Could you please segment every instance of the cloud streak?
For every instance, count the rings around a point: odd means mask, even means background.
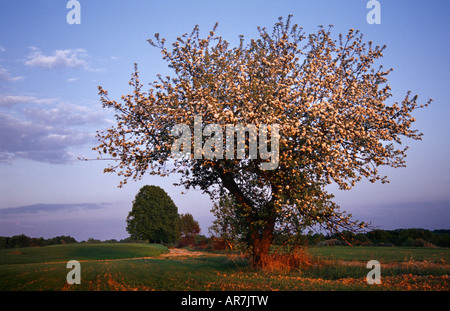
[[[38,204],[28,205],[24,206],[7,208],[0,209],[0,216],[4,217],[7,216],[17,216],[25,214],[33,214],[45,212],[55,212],[64,211],[87,210],[102,209],[110,204],[104,203],[93,203],[63,204],[48,204],[40,203]]]
[[[39,48],[35,47],[31,47],[32,52],[28,56],[27,60],[25,61],[25,65],[32,67],[37,67],[49,69],[64,68],[75,68],[82,69],[90,71],[98,71],[98,69],[94,69],[90,66],[88,62],[89,56],[86,50],[81,48],[73,49],[55,50],[52,54],[48,55],[43,54]]]
[[[14,82],[19,81],[23,79],[25,78],[22,76],[17,76],[15,77],[10,74],[8,70],[4,68],[0,68],[0,81],[7,82]]]
[[[37,47],[31,47],[32,51],[24,65],[35,67],[39,67],[51,69],[62,67],[77,68],[87,68],[87,63],[85,59],[87,55],[85,49],[77,49],[73,50],[69,49],[65,50],[56,50],[50,55],[44,55]]]
[[[24,121],[0,112],[0,162],[9,162],[15,158],[21,158],[56,164],[62,164],[70,162],[72,157],[67,148],[73,146],[78,146],[84,144],[89,141],[91,135],[85,133],[67,129],[56,128],[45,124],[28,121]]]
[[[128,209],[109,203],[50,204],[42,203],[11,208],[0,209],[0,236],[11,236],[20,234],[24,234],[31,237],[42,237],[49,238],[61,235],[70,235],[80,241],[92,237],[106,240],[113,238],[121,239],[127,237],[125,221]]]
[[[26,116],[31,120],[37,121],[41,123],[55,125],[77,125],[96,124],[101,123],[104,115],[103,111],[95,112],[86,107],[72,104],[62,104],[50,109],[44,109],[36,107],[25,108],[23,111]]]
[[[19,95],[10,95],[0,94],[0,107],[4,107],[9,108],[19,104],[49,104],[57,102],[59,100],[56,98],[51,98],[39,99],[33,96]]]
[[[96,110],[85,106],[66,103],[52,104],[59,99],[39,99],[33,96],[13,95],[0,96],[0,107],[8,108],[20,106],[16,109],[7,109],[7,111],[0,111],[0,163],[10,163],[19,158],[54,164],[63,164],[72,163],[75,159],[70,150],[87,144],[94,139],[94,130],[89,130],[89,126],[105,123],[105,112]]]

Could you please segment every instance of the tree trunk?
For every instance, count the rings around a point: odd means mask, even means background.
[[[262,268],[264,257],[268,256],[270,251],[270,247],[272,243],[273,239],[275,223],[276,219],[274,214],[270,213],[264,220],[265,221],[265,225],[262,229],[258,228],[253,228],[255,232],[251,232],[252,256],[252,267]],[[273,207],[269,203],[269,208]],[[272,212],[272,210],[269,211]]]
[[[273,238],[272,239],[272,234],[268,235],[267,234],[263,234],[259,237],[252,238],[252,266],[255,267],[260,268],[262,267],[264,258],[269,255],[270,248]]]
[[[248,241],[248,245],[252,247],[252,263],[253,267],[261,267],[263,258],[269,254],[271,243],[272,243],[276,219],[276,215],[273,203],[273,201],[269,201],[266,206],[258,211],[259,212],[253,211],[249,212],[246,218],[250,235],[250,241]],[[241,206],[248,207],[253,210],[254,203],[245,196],[239,187],[235,182],[232,175],[229,173],[225,173],[219,169],[218,172],[224,185],[236,199],[236,200]],[[263,227],[254,224],[257,219],[264,223]]]

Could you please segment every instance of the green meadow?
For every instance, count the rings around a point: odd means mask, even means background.
[[[184,256],[170,256],[169,249],[157,244],[130,244],[124,243],[98,244],[79,243],[66,245],[0,250],[0,291],[31,291],[42,290],[59,291],[63,290],[78,291],[142,291],[155,290],[159,291],[188,290],[234,290],[372,290],[450,290],[449,275],[450,248],[366,247],[310,247],[307,252],[314,258],[314,264],[305,268],[286,271],[266,271],[253,269],[246,258],[237,254],[186,252]],[[368,285],[365,278],[369,270],[365,265],[371,259],[380,261],[382,285]],[[81,267],[81,284],[69,285],[66,281],[67,274],[70,270],[65,266],[69,260],[79,260]]]
[[[147,257],[156,256],[168,252],[168,248],[164,246],[157,244],[125,243],[98,244],[94,243],[74,243],[72,244],[56,245],[41,247],[31,247],[0,250],[0,265],[11,264],[49,263],[54,262],[74,260],[82,261],[89,260],[101,260],[126,258]]]

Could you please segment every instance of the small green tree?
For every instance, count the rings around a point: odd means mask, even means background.
[[[133,202],[133,206],[127,218],[127,230],[132,239],[141,240],[157,241],[165,243],[176,242],[179,238],[179,221],[178,208],[170,197],[161,187],[146,185],[140,189]]]
[[[215,217],[215,219],[209,229],[210,233],[224,241],[231,250],[238,242],[247,238],[249,233],[246,225],[244,216],[242,213],[242,209],[236,202],[233,196],[228,194],[221,196],[218,202],[214,203],[213,207],[211,211]]]
[[[8,242],[10,238],[8,237],[2,237],[4,236],[0,237],[0,249],[6,249],[8,245]]]
[[[19,235],[12,236],[9,240],[8,247],[8,248],[12,248],[29,247],[31,242],[31,238],[23,234]]]
[[[185,214],[181,214],[180,217],[180,229],[181,237],[185,242],[193,244],[195,238],[200,232],[201,231],[199,223],[195,220],[191,214],[187,213]]]

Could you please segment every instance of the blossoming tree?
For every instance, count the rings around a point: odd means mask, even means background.
[[[271,31],[258,27],[259,37],[246,43],[242,35],[238,45],[234,47],[216,33],[217,23],[207,36],[202,38],[198,27],[180,37],[167,49],[165,40],[158,35],[148,43],[159,49],[173,71],[173,76],[159,77],[143,92],[136,65],[130,83],[134,89],[133,93],[122,97],[121,101],[109,100],[107,91],[99,86],[99,92],[103,106],[115,110],[116,124],[104,132],[98,132],[99,145],[95,149],[101,154],[110,154],[116,161],[105,168],[105,172],[115,172],[124,177],[122,185],[130,179],[139,179],[146,173],[164,176],[177,172],[181,177],[179,185],[200,189],[215,198],[225,192],[233,195],[239,206],[239,215],[247,225],[247,241],[252,253],[253,264],[258,267],[263,256],[267,255],[276,231],[291,232],[318,224],[331,231],[362,229],[366,224],[353,219],[333,202],[333,195],[324,190],[327,185],[335,183],[342,189],[348,190],[364,177],[371,181],[387,182],[387,178],[377,171],[378,166],[404,167],[407,147],[400,148],[402,138],[421,139],[422,134],[411,127],[415,119],[410,115],[415,109],[429,104],[418,105],[417,98],[408,92],[401,103],[386,103],[392,95],[386,79],[391,70],[375,68],[375,61],[381,57],[384,48],[363,42],[363,35],[351,28],[348,33],[332,40],[331,30],[320,26],[317,32],[307,36],[297,24],[292,25],[290,16],[285,20],[280,18]],[[234,125],[279,125],[279,148],[277,169],[261,170],[261,164],[268,160],[259,157],[255,159],[171,157],[171,148],[175,138],[170,132],[176,124],[186,124],[193,128],[195,116],[200,116],[205,124]],[[265,143],[271,145],[269,138]]]

